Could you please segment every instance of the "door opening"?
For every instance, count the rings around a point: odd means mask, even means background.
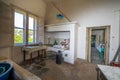
[[[105,29],[92,29],[91,42],[91,62],[97,64],[104,64],[104,49],[105,51],[104,47],[105,48],[104,44],[105,46],[105,39],[104,41],[105,37]]]
[[[89,62],[96,64],[107,64],[108,62],[109,57],[108,59],[109,56],[109,38],[110,32],[109,34],[110,30],[109,31],[110,27],[108,26],[103,26],[101,27],[91,27],[87,29],[87,58]]]

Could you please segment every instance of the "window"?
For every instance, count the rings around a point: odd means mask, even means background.
[[[14,17],[14,44],[17,45],[33,44],[37,43],[37,17],[34,15],[27,12],[16,9],[15,8]]]
[[[31,15],[30,14],[28,20],[29,20],[28,24],[29,22],[28,33],[28,44],[35,43],[37,42],[36,38],[37,40],[37,20],[35,16]]]
[[[14,43],[17,44],[25,44],[25,36],[24,38],[25,32],[25,14],[16,10],[14,14]]]

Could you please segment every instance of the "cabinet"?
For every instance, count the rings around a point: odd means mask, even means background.
[[[67,36],[63,38],[69,38],[69,41],[70,39],[69,44],[69,50],[66,50],[62,51],[63,57],[64,57],[64,61],[69,63],[74,64],[75,59],[76,61],[77,55],[77,42],[78,30],[78,26],[76,22],[71,22],[67,23],[62,23],[49,25],[44,26],[47,28],[45,29],[47,34],[44,35],[46,36],[45,39],[46,41],[48,34],[50,38],[52,36],[56,33],[57,35],[57,33],[61,33],[61,35],[61,36]],[[64,32],[69,32],[69,37],[68,37],[67,33],[65,34],[66,33]],[[56,37],[59,39],[60,34]],[[64,34],[65,35],[62,35],[63,32]],[[53,33],[54,32],[54,34],[50,34]]]

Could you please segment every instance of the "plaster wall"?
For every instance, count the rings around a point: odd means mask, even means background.
[[[37,15],[42,18],[44,18],[46,9],[45,10],[46,6],[46,5],[43,0],[1,0],[8,4],[13,4],[21,8],[31,12]]]
[[[86,56],[87,52],[86,54],[87,51],[86,46],[86,32],[87,27],[91,27],[104,26],[109,25],[110,27],[110,41],[109,45],[110,43],[109,57],[109,61],[111,61],[113,59],[114,55],[115,54],[119,44],[119,17],[120,1],[118,0],[89,0],[91,1],[87,0],[73,0],[69,1],[65,0],[64,3],[61,4],[57,4],[57,5],[67,16],[68,17],[73,21],[77,21],[80,25],[79,29],[78,30],[78,48],[77,46],[78,50],[77,55],[78,58],[87,59],[87,54]],[[52,16],[50,16],[46,18],[47,24],[55,23],[56,19],[52,18]],[[47,12],[47,15],[54,15],[56,14],[52,14],[51,10],[50,12]],[[54,9],[53,12],[54,13]]]
[[[7,48],[0,48],[0,58],[11,58],[11,48],[9,47],[5,47]]]
[[[12,18],[11,9],[9,6],[10,5],[7,5],[1,1],[0,2],[0,58],[11,58],[11,53],[12,39],[12,27],[11,23],[12,19],[10,18]]]

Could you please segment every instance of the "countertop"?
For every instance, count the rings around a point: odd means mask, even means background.
[[[120,68],[118,67],[109,66],[103,65],[98,65],[99,69],[100,69],[107,79],[108,80],[120,80]]]

